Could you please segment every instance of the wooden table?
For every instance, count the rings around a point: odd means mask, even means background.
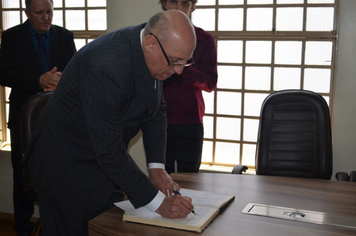
[[[202,234],[204,236],[232,236],[243,235],[254,236],[301,235],[305,236],[356,235],[356,230],[342,227],[314,224],[240,213],[248,203],[254,203],[321,212],[348,217],[356,217],[356,183],[321,180],[265,176],[224,174],[217,174],[201,173],[197,174],[189,173],[173,173],[172,177],[181,187],[198,190],[213,191],[235,194],[235,200],[231,202]],[[116,206],[90,221],[89,226],[90,236],[103,235],[148,236],[181,236],[200,235],[196,233],[126,222],[122,222],[122,211]]]

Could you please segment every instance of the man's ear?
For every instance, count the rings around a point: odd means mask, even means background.
[[[25,13],[28,19],[29,19],[29,12],[26,8],[25,10]]]
[[[155,36],[149,35],[147,37],[146,35],[144,42],[143,41],[143,46],[145,51],[150,52],[154,50],[157,44],[157,42],[154,37]]]

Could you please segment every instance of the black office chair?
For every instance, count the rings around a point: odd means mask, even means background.
[[[343,181],[356,182],[356,171],[351,171],[350,174],[348,174],[345,172],[337,172],[335,175],[335,176],[338,182],[339,181]]]
[[[26,102],[22,110],[21,124],[22,142],[22,153],[24,153],[31,136],[31,134],[38,118],[51,95],[52,95],[53,91],[49,92],[44,92],[36,94],[29,98]],[[24,173],[25,187],[25,191],[28,197],[36,203],[34,204],[38,204],[38,198],[37,191],[32,182],[30,166],[30,162],[31,156],[29,155],[23,163]],[[35,234],[36,236],[40,234],[40,229],[41,227],[39,218],[35,224]]]
[[[266,175],[309,178],[330,179],[332,174],[332,141],[330,116],[328,106],[322,96],[314,92],[303,90],[285,90],[271,93],[264,101],[262,105],[256,151],[256,175]],[[238,173],[242,169],[241,165],[237,165],[235,173]]]

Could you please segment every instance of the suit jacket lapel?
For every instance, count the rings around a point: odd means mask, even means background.
[[[50,33],[50,44],[49,61],[49,68],[50,70],[55,66],[57,58],[54,56],[57,55],[60,53],[57,51],[61,50],[58,48],[58,45],[63,45],[59,43],[61,37],[60,36],[56,30],[53,26],[51,26]],[[56,44],[57,46],[57,47],[55,46]]]

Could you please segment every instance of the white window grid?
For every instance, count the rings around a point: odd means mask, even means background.
[[[218,81],[217,89],[211,93],[203,93],[206,106],[206,113],[204,119],[204,140],[202,164],[209,164],[233,166],[237,164],[243,164],[255,168],[255,152],[256,148],[260,108],[264,98],[274,91],[285,89],[304,89],[314,91],[322,95],[329,105],[332,115],[333,90],[337,44],[337,27],[338,1],[330,0],[199,0],[192,17],[193,23],[211,33],[216,40],[218,56]],[[289,29],[288,23],[278,24],[277,12],[290,12],[297,9],[302,14],[301,19],[295,17],[292,22],[299,22]],[[288,57],[277,59],[283,45],[293,44],[299,47],[300,53],[299,58],[295,59]],[[248,18],[250,13],[257,9],[268,9],[268,24],[258,20],[256,24],[247,24],[253,18]],[[321,16],[314,17],[313,14],[325,10],[334,17],[327,27],[317,22],[313,24],[309,22],[317,21]],[[246,55],[250,45],[265,45],[259,50],[269,52],[269,57]],[[312,56],[315,51],[313,45],[322,45],[320,51],[325,44],[330,51],[325,61],[325,56],[320,58]],[[239,24],[222,25],[218,23],[232,10],[236,12],[229,18]],[[298,77],[294,72],[291,79],[285,84],[281,83],[281,79],[288,71],[299,72]],[[219,59],[224,49],[224,42],[229,50],[225,60]],[[314,80],[313,75],[323,75],[325,79]],[[259,78],[259,80],[252,82],[246,78]],[[288,47],[292,54],[295,47]],[[246,105],[247,101],[252,101],[252,105]],[[233,51],[231,46],[235,46],[237,50]],[[236,13],[242,14],[240,18]],[[264,12],[259,11],[260,15]],[[318,20],[326,20],[322,18]]]

